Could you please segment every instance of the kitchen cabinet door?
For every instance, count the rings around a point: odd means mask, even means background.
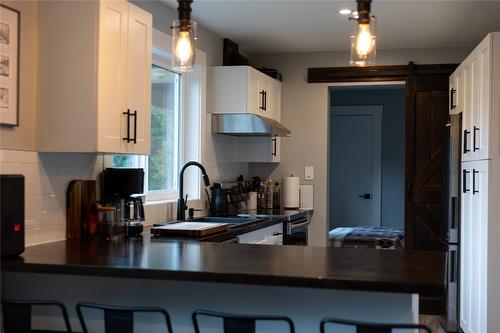
[[[472,248],[471,244],[473,240],[471,232],[472,209],[471,174],[468,163],[463,163],[462,168],[462,185],[461,208],[460,239],[460,306],[459,323],[465,333],[470,333],[471,303],[472,283],[471,285],[472,267],[471,265],[472,261]]]
[[[130,6],[128,20],[128,54],[126,70],[127,76],[127,107],[134,116],[130,116],[130,121],[128,122],[124,119],[126,126],[130,126],[129,131],[132,140],[126,146],[127,153],[140,154],[150,154],[151,112],[151,76],[152,52],[151,48],[152,42],[152,16],[135,6]]]
[[[472,185],[471,190],[472,194],[471,203],[471,214],[470,229],[472,241],[470,244],[471,248],[471,297],[470,301],[471,307],[471,313],[469,329],[471,333],[480,333],[487,332],[487,276],[487,246],[488,224],[488,165],[489,161],[477,161],[472,164]]]
[[[281,160],[281,137],[239,137],[237,142],[238,158],[238,162],[253,163],[279,163]]]
[[[471,74],[472,72],[470,64],[465,64],[462,71],[463,79],[463,84],[464,88],[462,93],[463,97],[463,103],[462,110],[463,108],[462,125],[463,129],[462,136],[462,161],[468,161],[472,158],[471,154],[472,148],[472,106],[472,78]]]
[[[127,49],[128,3],[123,1],[104,1],[100,3],[99,28],[98,91],[97,122],[97,151],[102,152],[121,152],[125,151],[125,146],[122,139],[126,130],[124,124],[124,117],[122,113],[126,111],[126,82],[127,78],[124,70],[127,64]]]
[[[471,94],[472,140],[472,145],[471,160],[489,159],[489,154],[490,100],[490,65],[490,52],[489,43],[488,39],[481,43],[474,53],[474,56],[471,62],[472,78]]]
[[[463,179],[461,237],[460,297],[460,325],[465,333],[485,333],[487,322],[487,247],[488,213],[488,161],[473,161],[463,163]]]

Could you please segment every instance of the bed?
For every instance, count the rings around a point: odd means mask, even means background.
[[[337,227],[329,232],[329,238],[330,246],[335,247],[361,248],[384,249],[391,250],[404,248],[404,229],[402,228],[365,227]]]

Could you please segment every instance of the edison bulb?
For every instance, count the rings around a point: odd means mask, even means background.
[[[374,39],[369,24],[358,24],[358,32],[355,39],[355,49],[359,57],[366,57],[369,53],[373,51],[374,45]]]
[[[182,65],[185,65],[189,63],[194,54],[189,31],[181,31],[176,44],[174,53],[177,58]]]

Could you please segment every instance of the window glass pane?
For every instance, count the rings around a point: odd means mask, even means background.
[[[152,71],[152,86],[151,153],[148,159],[148,191],[166,190],[169,191],[175,190],[178,161],[178,142],[179,106],[180,75],[157,66],[153,66]]]
[[[137,163],[137,156],[132,155],[120,154],[117,154],[113,155],[113,167],[118,168],[132,168],[136,167]]]

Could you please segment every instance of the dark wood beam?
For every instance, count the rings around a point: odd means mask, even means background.
[[[408,65],[382,66],[354,67],[334,67],[312,68],[308,68],[308,83],[322,83],[345,82],[361,82],[384,81],[404,81],[408,76],[421,75],[451,75],[459,64],[443,64],[421,65],[416,65],[412,62]]]

